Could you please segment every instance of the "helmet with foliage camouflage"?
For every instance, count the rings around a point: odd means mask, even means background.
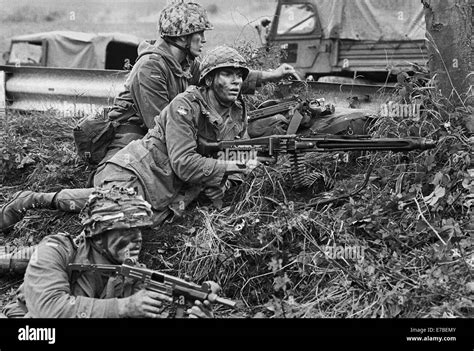
[[[151,218],[152,214],[151,205],[146,201],[132,189],[113,187],[110,189],[102,189],[98,188],[94,190],[80,214],[86,237],[91,237],[112,229],[125,229],[152,226]]]
[[[179,2],[168,6],[161,12],[158,24],[158,29],[161,37],[177,37],[191,34],[206,30],[211,30],[213,27],[209,20],[205,9],[199,4],[190,2],[190,3]]]
[[[249,68],[247,67],[247,63],[243,56],[240,55],[235,49],[225,46],[220,46],[210,51],[202,61],[200,65],[200,77],[199,81],[201,85],[204,81],[204,78],[211,72],[217,69],[222,68],[228,67],[235,68],[241,68],[243,71],[243,80],[245,80],[249,73]]]

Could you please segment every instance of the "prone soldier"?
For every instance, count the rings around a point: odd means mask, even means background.
[[[37,247],[28,264],[23,283],[17,291],[17,300],[4,308],[2,313],[9,318],[31,317],[36,318],[108,318],[137,317],[160,318],[171,298],[158,292],[142,289],[140,281],[118,276],[106,276],[94,271],[72,271],[68,269],[68,264],[97,264],[101,265],[122,264],[126,259],[137,260],[141,249],[142,240],[141,229],[151,225],[152,211],[150,204],[131,189],[113,187],[109,189],[95,189],[80,215],[83,226],[83,232],[74,240],[70,235],[60,233],[46,237]],[[188,312],[191,317],[213,317],[210,302],[206,300],[202,303],[198,301]]]

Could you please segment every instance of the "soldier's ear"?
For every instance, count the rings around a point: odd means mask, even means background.
[[[205,78],[205,85],[208,87],[212,87],[213,82],[214,78],[214,74],[208,74]]]

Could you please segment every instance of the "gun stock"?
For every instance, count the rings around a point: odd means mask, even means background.
[[[258,109],[248,112],[248,122],[250,123],[257,120],[268,117],[278,114],[284,113],[299,106],[300,103],[296,100],[292,100],[283,102],[270,106]]]

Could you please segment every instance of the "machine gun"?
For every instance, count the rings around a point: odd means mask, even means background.
[[[233,156],[234,160],[245,158],[248,160],[256,157],[260,161],[266,163],[276,163],[279,154],[289,154],[292,162],[292,176],[296,187],[302,187],[307,186],[307,179],[306,168],[304,164],[305,153],[311,152],[352,151],[382,151],[405,152],[413,150],[425,150],[435,148],[436,142],[423,138],[374,138],[362,135],[348,136],[326,135],[316,135],[312,137],[303,137],[296,135],[272,135],[272,136],[249,139],[231,140],[225,140],[217,142],[210,142],[199,138],[199,149],[203,155],[217,156],[217,158],[229,160],[229,155]]]
[[[160,272],[137,266],[135,261],[127,258],[122,265],[92,264],[82,264],[76,263],[68,265],[68,269],[72,271],[92,271],[101,273],[106,275],[111,274],[119,275],[141,281],[146,289],[160,293],[173,298],[177,298],[178,308],[177,317],[181,317],[186,302],[193,303],[196,299],[202,302],[206,300],[236,309],[237,302],[220,297],[214,292],[210,283],[206,282],[200,285]]]

